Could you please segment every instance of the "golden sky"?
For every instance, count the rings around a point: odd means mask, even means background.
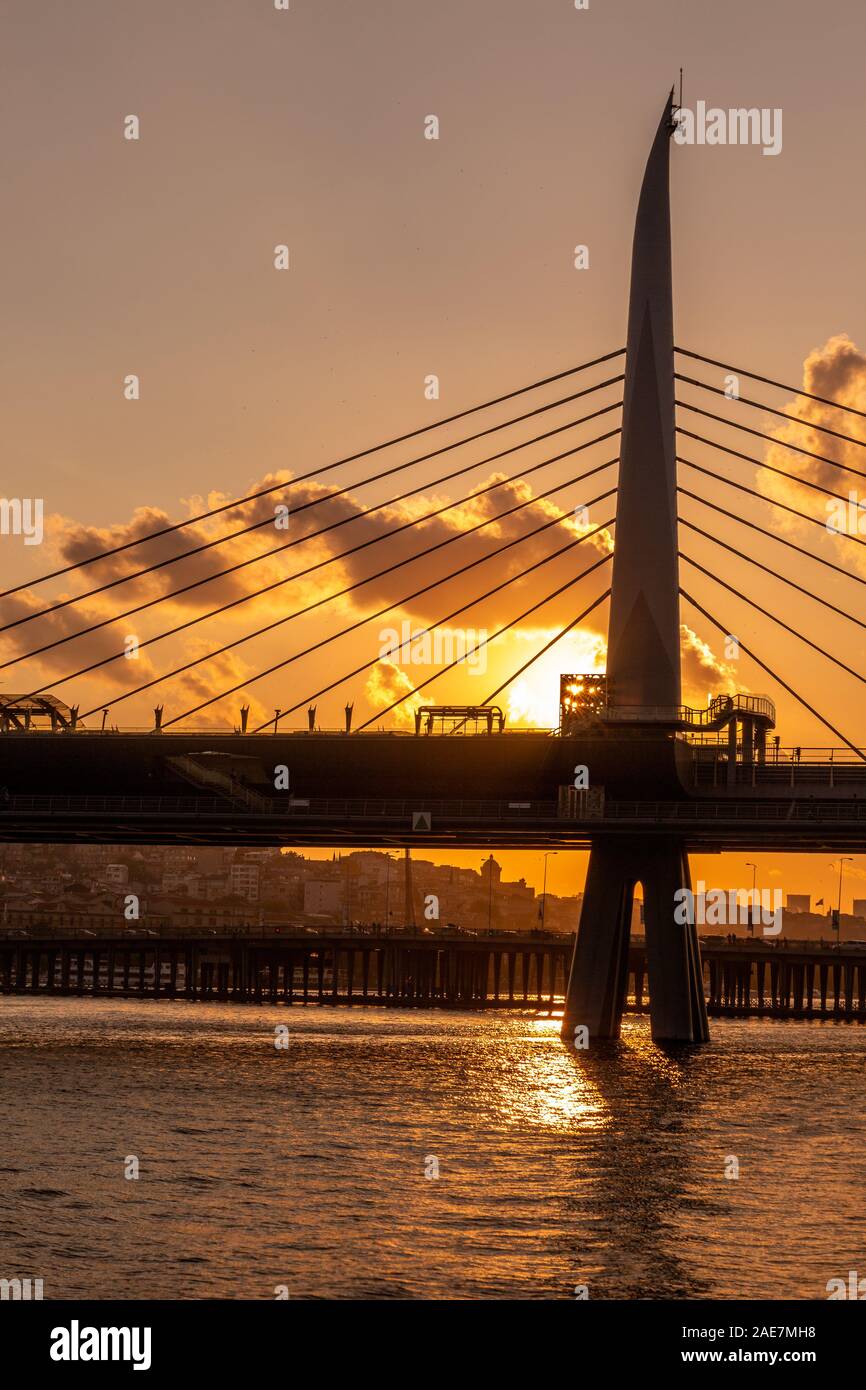
[[[666,91],[683,65],[686,103],[782,108],[783,150],[771,159],[752,146],[672,149],[675,317],[679,345],[866,408],[866,299],[862,287],[865,14],[858,0],[760,5],[533,4],[518,0],[365,3],[293,0],[289,12],[233,0],[13,4],[4,22],[4,495],[45,499],[45,544],[0,537],[2,587],[322,465],[623,344],[631,235],[642,168]],[[439,435],[378,454],[52,584],[23,589],[1,606],[6,623],[241,525],[279,500],[317,503],[292,519],[291,539],[413,488],[404,501],[0,672],[6,692],[46,685],[85,710],[447,538],[455,543],[114,708],[117,723],[148,726],[159,701],[169,717],[232,684],[244,689],[196,720],[233,724],[243,698],[260,719],[376,655],[381,620],[259,683],[254,674],[613,485],[613,468],[468,537],[462,531],[617,454],[610,439],[521,480],[521,470],[612,427],[616,413],[499,461],[486,456],[616,399],[611,389],[369,486],[362,479],[438,445]],[[683,584],[857,743],[866,744],[863,686],[684,564]],[[682,469],[685,486],[863,575],[865,548],[789,517],[773,499],[825,517],[824,496],[693,442],[681,453],[763,492],[763,503]],[[5,634],[4,661],[273,548],[283,538],[267,528]],[[685,696],[702,705],[712,689],[740,687],[776,698],[783,742],[809,747],[835,741],[745,657],[726,662],[719,633],[683,605]],[[685,529],[681,548],[860,670],[858,628]],[[431,687],[429,699],[479,700],[610,583],[607,565],[490,648],[485,672],[457,671]],[[559,671],[604,667],[605,607],[501,698],[513,722],[555,723]],[[73,682],[68,673],[187,620],[515,473],[515,480],[396,538],[339,561]],[[863,616],[862,587],[686,500],[681,514],[844,609]],[[418,628],[580,534],[567,522],[395,613]],[[606,552],[601,534],[456,621],[491,630]],[[349,699],[360,722],[431,671],[382,667],[321,698],[319,723],[335,728]],[[866,451],[681,386],[682,397],[858,468]],[[824,486],[858,486],[840,471],[693,416],[686,426]],[[743,379],[741,392],[866,439],[861,422]],[[470,422],[475,429],[576,388],[561,384]],[[809,891],[825,870],[795,860],[784,870],[786,891]],[[580,881],[584,856],[556,860],[560,892]],[[540,856],[524,856],[513,867],[540,884]],[[723,373],[679,361],[680,369],[721,386]],[[593,526],[613,516],[612,499],[589,509]],[[124,400],[124,377],[140,376],[140,400]],[[437,485],[440,474],[476,461],[464,478]],[[574,245],[589,246],[589,269],[574,270]],[[127,115],[140,117],[140,139],[122,138]],[[289,246],[290,269],[274,269],[275,245]],[[425,377],[439,377],[439,400],[425,400]],[[439,117],[439,140],[423,138],[428,115]],[[471,431],[455,425],[441,443]]]

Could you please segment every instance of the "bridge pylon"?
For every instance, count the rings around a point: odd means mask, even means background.
[[[672,92],[665,106],[647,162],[636,217],[632,259],[616,530],[608,637],[607,696],[611,717],[634,733],[636,765],[640,765],[640,738],[672,736],[681,714],[680,641],[674,387],[674,358],[669,188],[669,141],[675,128]],[[618,1037],[627,981],[628,944],[635,884],[643,885],[652,1035],[658,1041],[703,1042],[709,1038],[696,925],[675,922],[676,890],[691,887],[685,841],[677,837],[646,841],[612,839],[601,834],[593,842],[563,1021],[563,1038],[572,1040],[575,1028],[585,1024],[591,1037]]]
[[[647,967],[653,1039],[657,1041],[706,1042],[709,1036],[696,926],[675,923],[674,908],[676,890],[691,887],[688,859],[682,839],[676,836],[655,841],[602,837],[593,843],[563,1021],[563,1038],[574,1039],[576,1029],[585,1025],[591,1038],[618,1038],[628,978],[628,948],[636,882],[643,885]]]

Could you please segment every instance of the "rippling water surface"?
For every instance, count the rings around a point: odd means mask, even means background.
[[[43,1277],[46,1298],[272,1298],[279,1284],[293,1297],[455,1298],[562,1298],[587,1283],[591,1298],[824,1298],[826,1280],[866,1265],[866,1029],[844,1024],[715,1021],[711,1046],[669,1054],[651,1044],[646,1020],[629,1019],[621,1043],[577,1055],[562,1048],[555,1020],[510,1015],[311,1008],[299,1009],[4,997],[0,1010],[0,1277]],[[141,1161],[138,1181],[123,1178],[128,1154]],[[288,1050],[274,1048],[274,1027],[288,1025]],[[740,1163],[737,1181],[724,1177],[730,1155]]]

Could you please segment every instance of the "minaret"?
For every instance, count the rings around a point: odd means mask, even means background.
[[[631,707],[676,709],[682,701],[680,680],[672,292],[669,187],[670,138],[674,129],[672,91],[660,120],[646,166],[637,213],[633,243],[617,515],[610,609],[607,669],[608,703],[616,708]]]

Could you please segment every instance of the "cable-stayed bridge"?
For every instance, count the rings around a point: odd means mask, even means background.
[[[834,721],[831,692],[820,709],[798,692],[796,675],[773,668],[762,651],[737,639],[739,652],[761,671],[767,695],[721,693],[705,710],[686,707],[681,694],[681,608],[726,640],[737,630],[726,619],[732,596],[803,644],[804,652],[862,683],[866,676],[731,580],[730,556],[783,584],[820,618],[825,611],[862,630],[855,587],[840,606],[817,592],[822,576],[864,585],[860,572],[742,514],[746,495],[827,532],[827,520],[750,484],[750,468],[845,505],[845,479],[863,477],[846,452],[866,447],[865,411],[674,343],[667,164],[676,111],[667,102],[650,152],[636,219],[627,345],[183,521],[101,550],[5,591],[8,655],[0,664],[23,693],[0,700],[0,838],[53,841],[591,847],[591,862],[564,1027],[583,1022],[596,1037],[619,1031],[634,886],[643,883],[647,920],[647,960],[655,1037],[699,1041],[707,1036],[696,929],[673,922],[673,896],[689,882],[688,853],[697,849],[866,850],[866,754]],[[125,659],[125,650],[77,664],[74,643],[287,552],[291,571],[140,641],[147,651],[302,580],[326,585],[328,568],[369,554],[370,572],[83,710],[73,703],[75,684]],[[438,614],[415,642],[491,605],[510,604],[507,620],[356,725],[352,688],[383,660],[400,661],[400,641],[384,648],[368,633],[421,599]],[[604,606],[609,613],[606,677],[577,678],[556,729],[504,728],[495,701],[566,636]],[[444,705],[454,670],[520,625],[541,623],[565,594],[574,617],[471,707]],[[245,644],[312,617],[329,631],[237,682],[221,688],[214,663]],[[131,604],[128,586],[246,536],[278,534],[277,545]],[[221,727],[195,725],[278,673],[287,703],[250,729],[247,706]],[[776,734],[775,691],[798,702],[824,732],[821,749],[787,748]],[[493,480],[395,525],[377,514],[493,467]],[[401,592],[373,611],[331,631],[328,607],[394,577]],[[781,448],[756,411],[802,427],[809,444],[783,439],[787,469],[759,457],[757,440]],[[482,519],[425,545],[424,526],[483,498]],[[118,590],[121,606],[109,616],[67,631],[68,610]],[[17,596],[56,581],[85,586],[76,595],[18,612]],[[69,651],[68,669],[40,686],[28,686],[19,673],[63,648]],[[123,728],[123,705],[153,690],[160,701],[149,729]],[[321,730],[316,711],[330,697],[349,700],[341,729]],[[209,692],[184,708],[172,704],[172,689],[192,672]],[[306,563],[303,546],[345,530],[335,551]],[[346,670],[341,641],[368,639],[370,657]],[[302,687],[295,669],[309,657],[328,675]],[[718,592],[710,607],[690,590],[697,574]],[[393,726],[395,710],[418,709],[414,733]],[[447,570],[421,583],[419,565],[435,557]],[[834,412],[832,426],[802,412],[815,404]],[[387,500],[347,505],[368,485]],[[293,528],[274,532],[276,513],[287,505]],[[233,530],[200,538],[224,514]],[[412,470],[434,462],[437,476],[418,482]],[[866,544],[855,528],[839,537],[845,546]],[[755,397],[718,383],[754,382]],[[820,463],[823,483],[795,470]],[[470,536],[483,541],[483,552],[466,559]],[[122,572],[97,582],[120,556]],[[526,601],[528,579],[543,596]]]

